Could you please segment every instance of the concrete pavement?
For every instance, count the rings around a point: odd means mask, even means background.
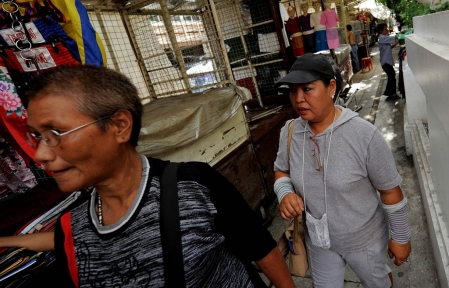
[[[412,232],[412,251],[407,264],[397,267],[389,259],[388,264],[392,270],[394,282],[394,287],[436,288],[440,287],[436,273],[436,269],[429,238],[429,234],[418,181],[412,158],[406,156],[404,135],[403,114],[406,99],[391,100],[381,95],[386,85],[386,76],[379,62],[379,54],[377,44],[370,48],[373,65],[372,71],[361,71],[354,75],[351,91],[357,91],[353,99],[347,107],[353,109],[357,104],[363,108],[358,112],[360,116],[378,127],[388,143],[394,156],[398,170],[403,179],[401,187],[408,200]],[[276,212],[269,229],[276,240],[289,224],[279,216]],[[344,288],[363,287],[360,281],[353,271],[347,266]],[[311,278],[309,274],[304,277],[293,277],[297,287],[307,288],[313,287]],[[399,69],[397,58],[399,47],[395,47],[392,52],[396,63],[395,69],[397,74]],[[272,209],[277,210],[279,206],[273,205]]]

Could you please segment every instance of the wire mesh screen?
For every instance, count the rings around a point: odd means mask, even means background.
[[[94,28],[99,35],[105,47],[107,59],[107,66],[120,72],[129,77],[138,90],[140,96],[143,100],[144,103],[148,101],[152,95],[150,95],[149,90],[138,64],[137,59],[120,15],[118,12],[102,12],[89,12],[89,17]]]
[[[240,86],[248,88],[254,97],[277,94],[273,87],[274,83],[285,74],[285,65],[281,52],[280,37],[288,47],[286,36],[279,36],[279,27],[283,26],[278,10],[283,4],[273,0],[245,0],[241,1],[227,0],[212,1],[202,0],[159,0],[135,5],[116,12],[99,11],[91,11],[89,15],[106,48],[109,67],[120,71],[129,77],[138,88],[142,98],[146,101],[156,98],[201,91],[209,88],[227,84],[234,80]]]
[[[285,74],[285,65],[283,61],[279,39],[276,31],[273,12],[278,8],[269,5],[283,5],[276,1],[260,0],[246,0],[242,1],[216,1],[216,6],[218,19],[226,46],[227,54],[237,85],[245,87],[249,89],[253,96],[259,96],[272,95],[277,93],[273,88],[274,83]],[[288,41],[286,38],[282,41]]]
[[[199,92],[211,87],[218,86],[230,82],[225,73],[225,63],[217,34],[212,31],[213,27],[208,20],[211,16],[212,12],[206,1],[199,0],[195,1],[167,1],[167,5],[163,6],[157,2],[133,12],[129,12],[129,17],[132,37],[134,37],[149,80],[150,90],[154,97],[163,97],[193,92]]]

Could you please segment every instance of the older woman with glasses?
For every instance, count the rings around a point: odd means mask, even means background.
[[[291,103],[300,117],[287,123],[281,132],[278,154],[274,165],[275,173],[275,189],[280,205],[280,215],[287,220],[299,215],[305,215],[306,231],[306,245],[314,287],[343,287],[346,262],[348,263],[361,280],[364,287],[392,287],[391,269],[386,265],[386,251],[398,266],[406,262],[411,251],[410,239],[411,235],[407,211],[407,201],[399,186],[402,180],[396,169],[392,153],[385,140],[375,126],[360,118],[357,113],[339,106],[335,106],[333,100],[336,90],[336,83],[332,67],[324,56],[309,53],[298,58],[287,75],[274,85],[289,85]],[[289,126],[292,130],[289,144]]]
[[[28,123],[30,131],[27,135],[28,142],[36,149],[35,160],[44,164],[53,176],[62,192],[70,192],[85,188],[91,189],[89,199],[63,214],[56,225],[55,232],[12,237],[0,239],[0,247],[23,246],[39,251],[55,249],[60,273],[53,275],[62,281],[57,287],[267,287],[250,262],[254,260],[276,287],[295,287],[284,260],[270,234],[260,224],[250,208],[235,187],[207,164],[196,162],[180,163],[174,181],[178,191],[179,218],[181,274],[169,278],[166,272],[173,268],[163,255],[173,251],[162,249],[160,218],[161,212],[170,212],[160,206],[161,198],[161,176],[168,162],[140,155],[136,150],[142,115],[142,105],[136,89],[126,77],[112,70],[90,66],[57,67],[43,73],[28,90]]]

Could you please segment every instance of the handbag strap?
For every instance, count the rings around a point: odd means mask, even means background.
[[[288,137],[287,148],[288,158],[289,160],[291,143],[295,120],[292,120],[288,125]],[[294,242],[298,242],[299,240],[299,217],[303,217],[301,215],[294,217],[294,221],[293,219],[294,225],[293,240]]]
[[[182,249],[180,225],[178,196],[177,179],[177,175],[178,163],[169,162],[164,170],[161,179],[160,228],[161,232],[162,252],[163,256],[165,283],[165,287],[186,287],[185,280],[183,256]]]

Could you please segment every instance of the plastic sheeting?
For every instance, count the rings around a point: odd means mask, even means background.
[[[201,93],[187,94],[173,97],[161,98],[144,105],[144,112],[137,150],[143,154],[149,156],[165,154],[170,152],[192,144],[198,139],[208,134],[218,127],[228,119],[236,114],[242,103],[242,92],[239,88],[229,87],[222,88],[213,88]]]
[[[340,65],[345,62],[346,59],[350,53],[351,49],[349,45],[345,44],[341,44],[339,48],[334,49],[337,60],[337,62]],[[329,50],[325,50],[315,53],[317,54],[321,54],[326,56],[330,56],[331,55]]]

